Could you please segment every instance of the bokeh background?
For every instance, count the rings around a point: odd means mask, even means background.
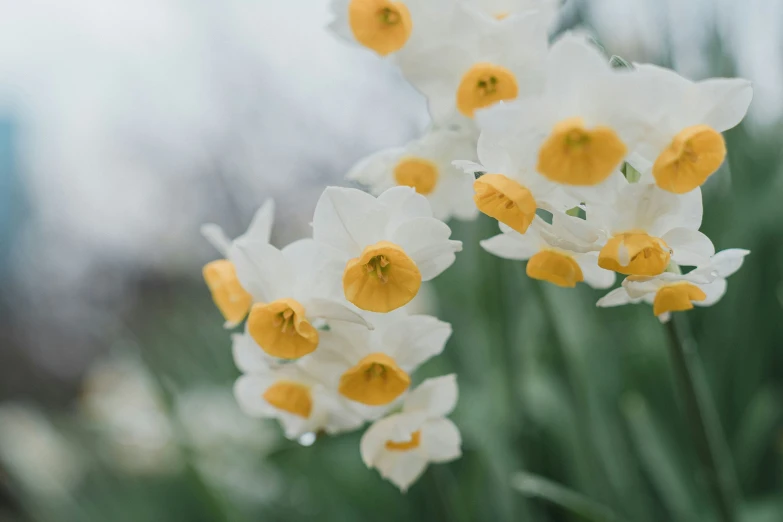
[[[347,169],[365,154],[415,138],[428,125],[424,101],[389,64],[328,34],[327,0],[24,0],[0,0],[0,521],[196,521],[324,520],[567,521],[584,519],[536,495],[556,497],[538,477],[557,482],[604,505],[615,514],[592,519],[648,522],[713,520],[710,498],[672,377],[664,330],[644,305],[596,310],[597,293],[585,287],[567,291],[528,280],[521,264],[492,257],[477,246],[496,231],[490,219],[451,225],[466,249],[419,304],[455,326],[445,353],[418,371],[416,378],[456,371],[462,396],[453,417],[464,433],[464,458],[431,468],[405,496],[360,463],[358,433],[326,439],[285,441],[276,424],[243,417],[234,404],[230,387],[236,376],[227,333],[200,277],[201,265],[217,256],[197,232],[202,222],[218,222],[233,236],[243,231],[261,201],[274,196],[278,204],[273,240],[277,246],[306,235],[315,201],[325,185],[340,184]],[[745,522],[783,521],[783,11],[782,0],[567,0],[558,30],[579,27],[593,32],[609,54],[666,65],[691,78],[740,75],[754,82],[754,100],[746,122],[727,133],[729,161],[704,188],[704,228],[718,248],[741,247],[753,251],[719,305],[690,312],[683,323],[704,362],[699,382],[709,387],[725,436],[720,448],[733,459],[730,482]]]

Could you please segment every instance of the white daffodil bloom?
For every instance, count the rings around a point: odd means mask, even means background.
[[[215,303],[225,319],[225,328],[232,328],[239,324],[247,314],[252,303],[252,297],[239,283],[234,265],[228,258],[232,245],[239,240],[248,240],[259,243],[269,243],[274,216],[274,200],[268,199],[255,214],[246,232],[234,240],[229,239],[221,227],[215,224],[206,224],[201,227],[201,234],[222,254],[223,258],[206,264],[203,269],[203,276]]]
[[[480,163],[461,160],[454,161],[454,165],[468,173],[485,173],[474,181],[474,201],[479,210],[523,235],[532,222],[538,208],[553,212],[561,212],[587,201],[605,201],[608,194],[616,192],[626,182],[619,170],[601,184],[593,187],[566,187],[551,181],[537,173],[529,164],[528,160],[516,146],[518,139],[517,135],[495,130],[482,131],[478,141],[477,152]],[[503,112],[503,103],[484,112],[480,120],[489,115]]]
[[[406,392],[410,384],[410,375],[417,367],[430,358],[441,353],[452,331],[449,324],[430,316],[419,315],[409,316],[402,309],[373,319],[377,327],[372,331],[347,323],[337,325],[322,333],[322,345],[316,353],[302,361],[302,367],[355,404],[366,418],[376,418],[386,412],[390,406]]]
[[[233,348],[235,363],[245,373],[235,381],[234,393],[241,409],[248,415],[255,417],[278,419],[288,438],[295,439],[307,433],[314,433],[322,430],[330,434],[356,429],[362,425],[364,420],[357,412],[352,409],[350,404],[303,369],[296,363],[289,363],[270,366],[269,361],[251,338],[244,334],[233,334]]]
[[[458,392],[455,374],[426,380],[405,398],[401,412],[393,414],[372,424],[363,435],[360,447],[362,459],[369,468],[376,468],[384,478],[394,483],[403,493],[424,471],[429,463],[441,463],[451,461],[461,457],[461,435],[455,424],[445,417],[456,407]]]
[[[481,241],[481,246],[490,253],[506,259],[527,260],[526,272],[529,277],[550,282],[562,287],[575,287],[578,282],[584,282],[594,288],[608,288],[615,282],[615,272],[598,267],[598,255],[600,235],[584,220],[561,213],[554,213],[551,225],[538,216],[525,234],[521,234],[501,222],[500,227],[502,233],[486,240]]]
[[[428,47],[415,53],[407,53],[399,59],[398,63],[406,79],[427,97],[430,113],[436,124],[467,123],[478,110],[491,106],[501,101],[508,101],[537,92],[542,83],[547,44],[547,30],[540,14],[533,12],[522,16],[514,16],[501,25],[476,15],[471,30],[455,34],[453,38],[433,43]]]
[[[612,69],[607,58],[586,37],[568,33],[553,43],[546,58],[544,83],[540,92],[498,108],[481,117],[480,125],[483,131],[515,137],[503,146],[515,149],[515,154],[525,162],[527,167],[535,170],[553,182],[574,186],[598,186],[618,170],[628,151],[634,147],[641,131],[641,123],[628,95],[631,73]]]
[[[667,272],[653,277],[632,276],[627,278],[621,287],[614,290],[599,300],[597,306],[608,307],[634,303],[645,302],[653,306],[653,313],[663,322],[669,321],[671,312],[689,310],[696,306],[711,306],[721,299],[727,289],[727,278],[738,270],[742,266],[745,256],[751,252],[741,249],[728,249],[715,254],[708,263],[693,270],[686,274],[680,274]]]
[[[332,275],[341,269],[342,263],[312,239],[303,239],[292,243],[280,250],[269,244],[245,238],[234,241],[228,256],[234,267],[241,286],[252,296],[253,303],[247,321],[247,331],[263,350],[273,357],[288,359],[299,358],[314,351],[318,346],[319,332],[315,325],[318,320],[355,322],[366,328],[371,326],[341,298],[337,279]]]
[[[449,34],[464,31],[469,19],[457,3],[453,0],[331,0],[331,9],[334,18],[328,27],[342,39],[374,51],[379,55],[384,56],[413,51],[443,39]]]
[[[450,240],[451,230],[445,223],[433,217],[431,208],[426,198],[409,187],[395,187],[387,190],[376,198],[357,189],[327,187],[316,205],[313,222],[313,237],[338,259],[341,266],[335,273],[342,273],[343,292],[347,300],[363,310],[384,313],[404,306],[417,294],[422,281],[428,281],[441,273],[455,261],[455,253],[463,248],[460,241]]]
[[[696,266],[703,264],[715,253],[714,246],[707,236],[698,231],[702,220],[701,190],[695,190],[680,196],[665,191],[652,184],[626,183],[613,199],[608,198],[605,204],[586,204],[586,220],[605,236],[604,243],[599,255],[598,263],[600,267],[627,275],[654,276],[663,273],[672,261],[679,265]]]
[[[516,16],[525,15],[537,12],[541,13],[542,17],[542,23],[546,28],[550,27],[557,16],[559,0],[461,0],[468,8],[477,12],[496,23],[505,23]]]
[[[454,167],[451,163],[454,158],[462,158],[471,159],[475,157],[477,135],[472,132],[444,128],[431,130],[421,138],[402,147],[383,150],[364,159],[351,169],[346,177],[367,186],[372,194],[377,195],[394,186],[410,186],[429,201],[435,218],[445,221],[452,217],[465,220],[475,219],[478,212],[473,201],[472,191],[473,177]]]
[[[688,192],[703,184],[723,163],[726,153],[725,143],[721,133],[739,124],[746,114],[752,98],[752,87],[749,81],[737,78],[715,78],[694,82],[684,78],[673,71],[656,66],[635,64],[637,70],[630,76],[635,80],[636,88],[627,95],[639,100],[639,106],[646,123],[646,132],[635,151],[653,163],[652,173],[658,186],[665,190],[680,194]]]

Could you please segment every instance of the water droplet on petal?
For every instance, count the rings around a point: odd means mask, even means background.
[[[316,433],[309,432],[302,435],[298,438],[298,443],[303,446],[311,446],[315,442],[316,438]]]

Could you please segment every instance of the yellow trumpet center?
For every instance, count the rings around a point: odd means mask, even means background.
[[[613,236],[600,251],[598,263],[600,267],[627,275],[654,276],[663,273],[669,264],[671,256],[671,251],[666,243],[662,239],[651,236],[643,232],[628,232]]]
[[[213,300],[225,319],[232,323],[239,323],[246,315],[252,303],[252,296],[242,288],[237,277],[234,265],[229,261],[224,259],[211,262],[203,266],[203,277],[212,295]]]
[[[672,141],[657,158],[653,166],[653,175],[658,186],[663,189],[674,193],[681,194],[688,192],[704,183],[708,177],[714,173],[724,161],[726,154],[725,142],[721,134],[707,125],[696,125],[684,129],[676,135]]]
[[[405,45],[412,31],[412,20],[407,6],[401,2],[392,2],[388,0],[351,0],[348,9],[348,19],[351,30],[356,40],[362,45],[384,56],[399,50]]]
[[[579,282],[584,280],[583,274],[581,268],[572,257],[555,251],[544,250],[537,253],[530,258],[527,264],[526,271],[527,275],[532,278],[547,281],[559,286],[573,288]]]
[[[408,451],[415,448],[419,447],[421,438],[421,433],[419,429],[411,434],[411,440],[403,442],[399,442],[387,441],[385,444],[386,449],[393,451]]]
[[[508,12],[499,12],[493,15],[493,16],[496,20],[500,21],[503,20],[508,17],[510,13]]]
[[[272,385],[264,392],[263,397],[269,404],[276,408],[285,412],[305,418],[309,418],[313,407],[311,392],[309,387],[303,384],[289,381],[278,381]]]
[[[586,128],[582,119],[577,117],[567,119],[556,124],[552,132],[542,145],[539,152],[537,170],[550,180],[569,185],[587,186],[601,183],[619,166],[628,151],[625,145],[610,127],[598,126],[591,129]]]
[[[372,406],[388,404],[401,395],[410,386],[410,379],[407,373],[399,367],[393,359],[387,355],[380,353],[374,353],[365,357],[356,365],[348,370],[341,376],[338,387],[339,393],[351,400]]]
[[[474,65],[464,74],[457,90],[456,101],[458,110],[467,117],[472,118],[476,110],[490,106],[500,101],[516,99],[518,92],[518,85],[514,74],[507,68],[489,63],[479,63]]]
[[[425,195],[429,194],[435,189],[439,176],[439,171],[436,165],[432,162],[423,158],[409,157],[401,160],[394,169],[394,176],[398,185],[408,186],[412,187],[420,194]]]
[[[679,282],[670,285],[666,285],[658,289],[655,296],[653,306],[653,312],[657,316],[667,312],[680,311],[685,311],[693,308],[692,302],[705,300],[707,296],[702,289],[693,284],[686,282]]]
[[[474,199],[476,205],[481,212],[500,221],[520,233],[525,233],[535,216],[537,203],[529,190],[517,182],[501,174],[485,174],[476,180],[473,186],[475,194]]]
[[[382,241],[365,248],[360,257],[348,261],[343,276],[343,288],[346,299],[363,310],[385,313],[405,305],[418,293],[422,279],[420,271],[414,262],[401,247],[391,242]]]
[[[304,307],[294,299],[285,298],[266,304],[257,303],[252,307],[248,320],[248,333],[265,352],[275,357],[287,359],[295,359],[311,353],[316,349],[319,339],[318,332],[306,318]]]

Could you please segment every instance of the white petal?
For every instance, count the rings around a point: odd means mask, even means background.
[[[422,426],[421,433],[421,446],[425,450],[430,461],[436,463],[442,463],[451,461],[461,456],[461,436],[458,428],[451,420],[444,418],[437,418],[427,422]]]
[[[256,302],[270,302],[276,299],[287,296],[281,294],[280,290],[284,289],[293,283],[293,275],[289,266],[281,251],[269,244],[254,241],[236,240],[229,251],[229,259],[234,265],[239,280],[242,287],[251,294]]]
[[[485,240],[480,241],[480,245],[488,252],[502,258],[516,260],[527,260],[539,251],[541,242],[537,234],[533,231],[529,229],[524,235],[512,230],[497,235]]]
[[[394,358],[398,365],[409,372],[430,358],[441,353],[452,332],[451,325],[434,317],[423,315],[406,316],[377,329],[385,352]]]
[[[424,452],[417,449],[406,451],[383,451],[377,460],[375,466],[379,471],[382,476],[393,483],[403,492],[407,491],[411,484],[417,480],[425,470],[428,464],[428,461]]]
[[[370,329],[373,327],[367,321],[359,312],[352,309],[347,305],[334,300],[318,298],[314,298],[303,303],[307,317],[322,318],[328,321],[336,320],[337,321],[343,321],[360,325]]]
[[[473,161],[463,160],[452,160],[452,165],[470,175],[475,175],[475,173],[484,173],[488,170],[482,165]]]
[[[379,203],[373,196],[357,189],[333,187],[327,187],[322,194],[316,206],[313,219],[313,239],[331,246],[345,253],[350,257],[359,255],[364,247],[375,243],[383,239],[383,232],[388,217],[385,207]]]
[[[672,260],[679,265],[690,266],[697,266],[709,262],[710,257],[715,253],[714,245],[708,237],[701,232],[684,228],[677,228],[668,232],[661,237],[672,250]]]
[[[401,246],[409,257],[415,262],[421,273],[423,281],[427,281],[437,276],[450,266],[455,260],[455,253],[463,249],[460,241],[450,240],[451,230],[445,223],[434,218],[418,217],[402,223],[394,232],[391,237],[391,241]]]
[[[290,283],[291,287],[285,289],[289,294],[283,297],[295,298],[301,302],[316,297],[320,298],[339,299],[343,298],[342,277],[346,261],[339,251],[308,238],[296,241],[284,247],[281,251],[286,261],[289,271],[293,275],[293,279]]]
[[[372,468],[378,457],[380,452],[384,450],[385,444],[390,438],[395,422],[395,418],[400,414],[395,414],[374,423],[366,430],[361,439],[360,444],[360,452],[362,460],[368,468]]]
[[[567,33],[562,36],[551,46],[547,62],[547,93],[555,98],[560,97],[568,98],[573,97],[574,85],[578,85],[586,79],[591,79],[598,75],[611,73],[611,68],[606,59],[597,48],[585,36],[572,33]]]
[[[232,351],[235,364],[240,371],[244,373],[268,373],[270,370],[270,364],[271,360],[252,338],[248,333],[242,334],[234,334],[231,336],[232,340]]]
[[[711,268],[717,271],[717,275],[724,278],[728,277],[740,269],[744,261],[744,257],[750,253],[750,250],[740,249],[726,249],[714,255],[711,260],[710,263]]]
[[[248,374],[239,377],[235,383],[234,388],[234,393],[240,409],[246,414],[253,417],[276,417],[276,410],[263,399],[263,395],[268,388],[274,383],[274,379],[268,375],[255,375]]]
[[[414,390],[409,393],[404,402],[403,411],[407,412],[412,411],[426,411],[428,418],[442,417],[447,415],[452,412],[456,405],[458,398],[458,389],[456,381],[456,374],[451,374],[439,377],[427,379]]]
[[[602,307],[610,307],[624,305],[634,302],[628,294],[625,288],[620,287],[613,290],[598,300],[595,306]]]
[[[266,243],[270,241],[272,226],[273,226],[275,205],[273,199],[267,199],[257,211],[254,216],[246,232],[239,238]]]
[[[394,168],[404,154],[406,149],[397,147],[380,151],[361,160],[349,170],[346,179],[356,181],[368,187],[371,193],[378,195],[382,193],[383,191],[396,185],[394,177]]]
[[[402,186],[397,186],[384,191],[378,198],[378,202],[382,204],[386,207],[389,218],[385,229],[387,235],[391,234],[402,224],[412,219],[419,218],[432,218],[432,211],[430,205],[426,197],[418,193],[412,187]]]
[[[720,300],[727,291],[727,283],[726,279],[720,278],[711,283],[698,286],[706,293],[706,299],[702,301],[694,301],[693,304],[699,306],[711,306]]]
[[[711,127],[720,132],[730,129],[739,124],[746,114],[753,96],[752,84],[748,80],[737,78],[715,78],[696,83],[695,95],[692,101],[694,105],[692,110],[698,114],[698,121]]]
[[[202,225],[200,230],[203,237],[209,241],[212,246],[226,258],[231,245],[231,241],[220,226],[215,224],[210,223]]]
[[[598,252],[591,252],[574,256],[575,260],[581,269],[586,283],[593,288],[600,289],[610,288],[614,283],[616,276],[614,271],[606,270],[598,266]]]
[[[355,430],[364,424],[364,420],[360,414],[352,408],[348,402],[335,394],[327,392],[319,387],[313,390],[314,395],[314,407],[325,412],[322,428],[330,435]]]

